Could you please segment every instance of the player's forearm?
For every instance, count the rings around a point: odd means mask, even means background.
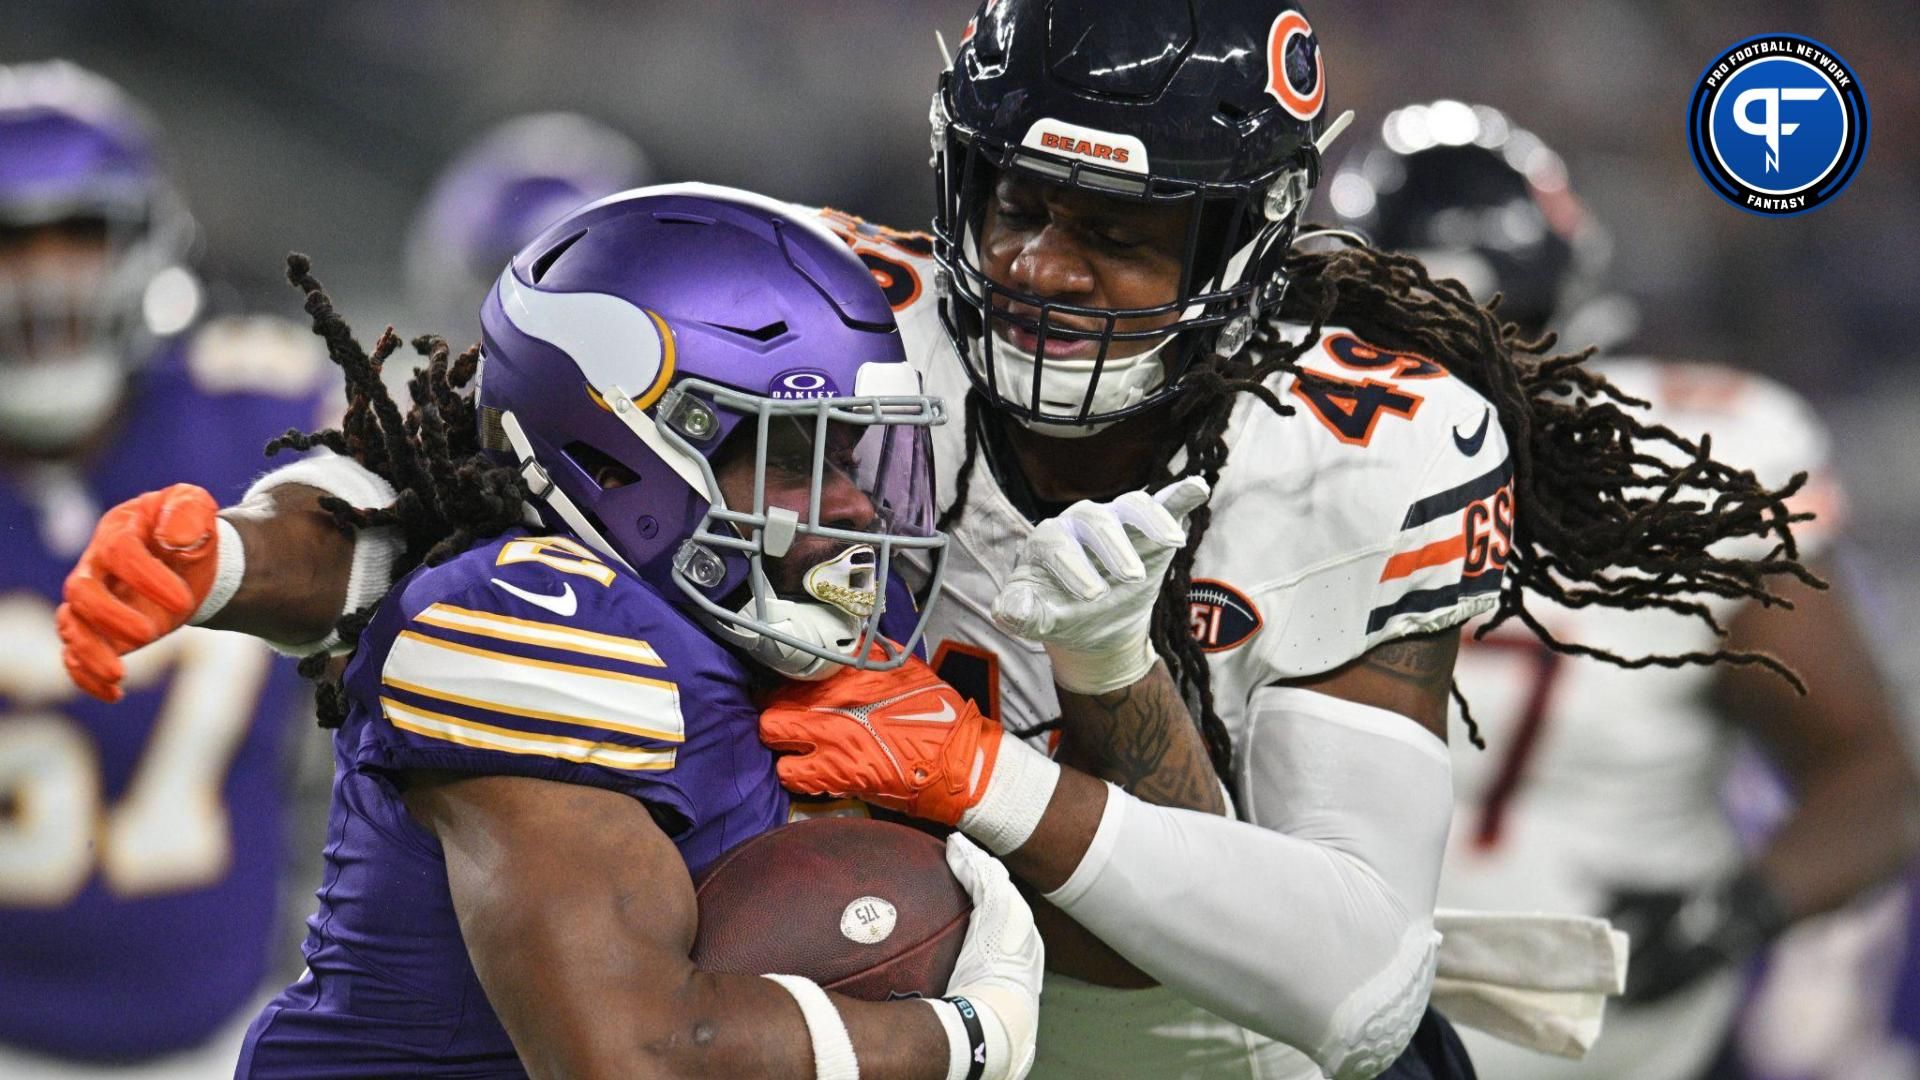
[[[613,1025],[622,1032],[605,1047],[588,1050],[576,1044],[543,1068],[527,1062],[534,1077],[589,1075],[674,1078],[678,1080],[727,1080],[745,1076],[812,1080],[816,1075],[815,1044],[795,998],[774,982],[758,977],[689,971],[682,985],[667,998],[652,996],[625,1014],[626,1024]],[[932,1009],[922,1002],[873,1003],[829,994],[843,1022],[863,1080],[944,1080],[949,1058],[949,1039]],[[599,1017],[601,1032],[620,1011],[610,1010]]]
[[[1110,789],[1106,783],[1073,769],[1062,769],[1049,806],[1028,842],[1003,858],[1010,871],[1029,886],[1036,921],[1046,942],[1048,970],[1099,985],[1134,989],[1149,988],[1158,982],[1072,918],[1037,895],[1058,888],[1081,863],[1098,829]]]
[[[1164,663],[1156,663],[1146,676],[1130,686],[1104,694],[1084,695],[1061,690],[1061,741],[1056,760],[1062,767],[1043,815],[1025,844],[1004,856],[1009,867],[1019,878],[1045,892],[1058,887],[1078,867],[1099,825],[1111,783],[1147,802],[1214,813],[1225,812],[1225,799],[1197,729]]]
[[[1082,862],[1098,831],[1110,790],[1107,783],[1072,768],[1062,768],[1046,810],[1027,842],[1002,858],[1014,875],[1042,892],[1050,892],[1065,882]]]
[[[1129,687],[1100,695],[1083,695],[1061,690],[1060,745],[1057,760],[1094,778],[1111,782],[1148,803],[1224,814],[1227,804],[1200,732],[1164,663],[1156,663],[1148,675]]]
[[[342,532],[318,502],[323,493],[315,488],[291,483],[255,496],[220,513],[240,535],[246,555],[245,574],[233,598],[205,624],[216,629],[235,631],[278,642],[302,642],[322,639],[341,615],[355,551],[355,538]]]
[[[1444,745],[1397,714],[1301,689],[1271,688],[1254,694],[1243,753],[1249,773],[1245,821],[1150,805],[1112,789],[1077,870],[1047,898],[1144,972],[1201,1006],[1307,1052],[1335,1075],[1366,1063],[1380,1031],[1409,1036],[1431,983],[1433,948],[1432,910],[1451,805],[1450,769]]]
[[[1883,752],[1852,755],[1805,778],[1794,813],[1781,826],[1757,862],[1761,874],[1782,901],[1790,918],[1796,920],[1837,908],[1874,885],[1889,879],[1911,862],[1920,846],[1920,798],[1916,797],[1914,771],[1902,747],[1892,745]]]
[[[828,997],[810,982],[791,987],[759,976],[702,973],[689,960],[698,908],[681,856],[637,800],[614,792],[533,778],[417,772],[407,774],[403,798],[411,815],[441,842],[453,906],[475,973],[528,1071],[534,1077],[815,1078],[817,1059],[833,1062],[836,1045],[859,1057],[862,1077],[945,1080],[956,1054],[947,1027],[927,1002],[867,1003]],[[811,1015],[799,1004],[804,998],[817,1006]]]
[[[1796,809],[1777,832],[1757,868],[1790,919],[1833,909],[1896,871],[1911,858],[1920,839],[1920,794],[1902,723],[1844,587],[1820,591],[1797,586],[1786,591],[1793,608],[1745,605],[1730,622],[1728,647],[1776,656],[1800,674],[1809,692],[1802,696],[1757,667],[1722,669],[1712,687],[1712,697],[1721,714],[1756,736],[1796,792]],[[1823,561],[1814,568],[1825,576],[1845,582],[1844,567]]]
[[[1350,1058],[1371,1051],[1376,1035],[1409,1036],[1430,990],[1434,942],[1430,896],[1408,896],[1378,872],[1383,852],[1359,858],[1336,845],[1283,834],[1233,819],[1156,807],[1117,794],[1085,870],[1047,898],[1143,972],[1189,1000],[1234,1022],[1298,1048],[1337,1076],[1372,1075]]]

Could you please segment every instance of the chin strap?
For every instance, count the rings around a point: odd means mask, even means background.
[[[533,499],[551,508],[579,538],[602,554],[630,572],[634,569],[557,485],[536,459],[531,445],[514,413],[502,409],[498,414],[500,428],[517,460],[520,475]]]

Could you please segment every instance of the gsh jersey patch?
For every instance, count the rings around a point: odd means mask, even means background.
[[[1189,592],[1190,632],[1203,651],[1211,653],[1226,651],[1241,645],[1261,628],[1262,618],[1252,601],[1230,585],[1216,580],[1196,578],[1192,580]]]
[[[1745,211],[1768,216],[1788,216],[1812,210],[1839,194],[1852,179],[1867,151],[1870,122],[1865,94],[1852,69],[1825,45],[1797,34],[1768,34],[1734,44],[1710,62],[1698,82],[1689,109],[1689,136],[1693,158],[1703,178],[1717,194]]]

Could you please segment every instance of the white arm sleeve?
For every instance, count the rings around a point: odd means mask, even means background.
[[[1301,689],[1265,688],[1252,695],[1249,729],[1240,749],[1244,821],[1153,806],[1111,787],[1103,820],[1081,865],[1049,899],[1143,971],[1200,1006],[1307,1053],[1336,1080],[1373,1076],[1400,1054],[1419,1023],[1433,982],[1436,944],[1433,909],[1452,805],[1450,762],[1442,742],[1402,715]]]
[[[296,484],[317,488],[360,508],[385,508],[397,499],[392,485],[353,459],[324,450],[268,473],[256,480],[245,493],[243,502],[285,485]],[[357,531],[342,616],[377,602],[392,587],[394,564],[405,548],[397,529],[385,527]],[[296,658],[333,649],[341,642],[337,631],[331,631],[322,639],[306,643],[266,642],[273,650]]]

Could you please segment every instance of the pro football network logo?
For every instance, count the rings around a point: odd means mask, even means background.
[[[1866,153],[1870,126],[1867,102],[1855,73],[1839,56],[1818,41],[1794,34],[1766,34],[1734,44],[1708,64],[1697,85],[1689,109],[1689,138],[1695,164],[1710,187],[1729,202],[1757,215],[1788,216],[1812,210],[1838,195],[1852,179]]]

